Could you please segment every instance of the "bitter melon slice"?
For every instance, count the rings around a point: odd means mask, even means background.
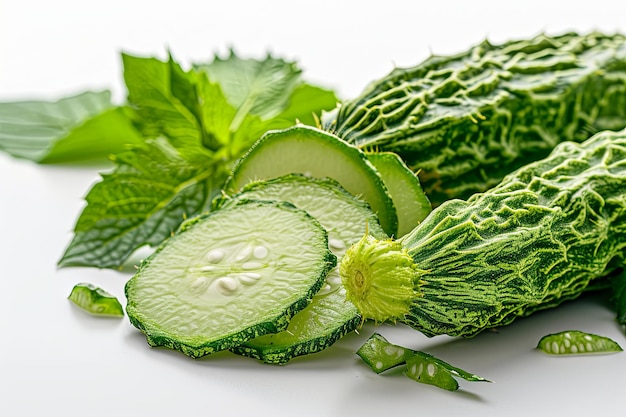
[[[394,203],[396,209],[398,220],[398,229],[395,237],[400,237],[409,232],[419,224],[432,211],[432,207],[421,186],[418,175],[411,170],[398,155],[392,152],[376,152],[367,154],[368,160],[374,165],[382,179]]]
[[[377,216],[381,225],[389,235],[395,235],[397,231],[397,214],[391,198],[387,191],[383,181],[374,167],[360,150],[331,134],[309,126],[298,125],[287,129],[268,132],[260,138],[236,164],[231,175],[224,188],[228,193],[236,193],[244,186],[253,181],[273,178],[292,173],[297,173],[319,178],[331,178],[340,183],[343,188],[366,201]]]
[[[318,221],[304,211],[284,202],[237,200],[223,205],[220,209],[188,221],[153,254],[142,263],[137,272],[126,284],[127,312],[132,324],[144,332],[150,345],[172,348],[192,357],[199,357],[218,351],[229,349],[257,336],[285,329],[291,317],[308,304],[313,296],[321,287],[329,270],[336,265],[336,257],[329,251],[327,234]]]
[[[371,234],[380,238],[386,237],[374,214],[364,202],[351,195],[335,181],[330,179],[318,179],[295,174],[290,174],[274,179],[251,183],[233,198],[238,198],[287,201],[304,210],[317,219],[328,232],[330,250],[340,259],[347,247],[359,240],[367,230]],[[278,333],[264,335],[248,341],[231,349],[236,353],[256,358],[268,363],[285,363],[295,357],[314,353],[325,349],[333,344],[347,333],[356,329],[361,322],[361,318],[353,304],[346,300],[345,294],[337,268],[333,268],[327,277],[325,284],[309,305],[292,318],[287,329]],[[214,201],[214,206],[219,206],[225,199]]]

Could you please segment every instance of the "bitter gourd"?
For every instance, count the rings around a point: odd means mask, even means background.
[[[487,328],[506,325],[517,318],[579,296],[592,282],[623,267],[626,245],[626,130],[618,132],[606,131],[595,135],[583,143],[567,142],[559,144],[547,158],[529,164],[506,176],[500,184],[484,193],[475,194],[467,200],[449,200],[438,207],[415,229],[400,239],[379,241],[367,236],[347,250],[339,267],[348,298],[356,305],[363,317],[378,321],[399,320],[429,336],[444,334],[455,336],[472,336]]]
[[[420,180],[426,194],[435,206],[450,198],[464,198],[495,185],[507,174],[529,162],[546,157],[556,144],[562,141],[582,141],[603,129],[619,130],[626,127],[626,36],[595,33],[583,35],[570,33],[557,36],[540,35],[532,39],[512,41],[498,45],[485,41],[462,53],[452,56],[433,56],[414,67],[397,69],[367,87],[359,97],[346,101],[335,111],[324,115],[324,128],[360,148],[397,152],[412,170],[419,170]]]

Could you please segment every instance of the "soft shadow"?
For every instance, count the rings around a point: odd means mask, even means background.
[[[69,305],[70,313],[75,321],[86,328],[93,329],[111,329],[120,326],[125,321],[125,317],[103,316],[92,314],[82,309],[69,300],[67,300]]]

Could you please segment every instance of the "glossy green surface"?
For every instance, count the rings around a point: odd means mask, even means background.
[[[286,129],[267,132],[252,146],[236,164],[231,175],[224,188],[228,193],[235,193],[251,182],[295,173],[318,178],[331,178],[340,183],[343,188],[367,202],[376,215],[387,234],[395,235],[397,228],[397,214],[391,197],[388,193],[382,180],[374,167],[360,150],[333,135],[318,129],[302,125],[298,125]]]
[[[358,350],[357,354],[374,372],[378,374],[395,367],[405,365],[404,374],[415,381],[451,391],[457,390],[460,386],[455,378],[460,378],[473,382],[479,381],[484,382],[491,382],[484,378],[454,366],[425,352],[413,350],[408,348],[390,343],[387,339],[375,332]]]
[[[79,283],[74,286],[68,298],[78,307],[91,314],[99,316],[103,316],[124,317],[123,308],[116,297],[101,288],[88,283]]]
[[[398,229],[395,237],[399,238],[410,231],[425,219],[425,217],[432,211],[432,207],[421,186],[418,176],[412,171],[407,166],[397,154],[390,152],[375,152],[366,154],[368,159],[374,166],[380,175],[392,199],[397,212],[398,222]]]

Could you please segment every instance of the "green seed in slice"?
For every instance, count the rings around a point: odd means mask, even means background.
[[[435,386],[450,391],[454,391],[458,390],[459,386],[458,382],[446,368],[446,367],[432,357],[422,355],[421,352],[418,352],[406,360],[406,366],[405,375],[418,382]]]
[[[623,350],[618,343],[607,337],[597,335],[576,330],[570,330],[547,335],[541,338],[537,346],[537,348],[548,354],[557,355],[569,355],[619,352]]]
[[[369,161],[374,165],[382,179],[393,201],[397,214],[398,219],[397,238],[401,237],[416,227],[432,211],[432,207],[422,188],[418,177],[403,161],[396,153],[390,152],[376,152],[366,154]]]
[[[232,194],[238,192],[247,184],[254,181],[273,178],[292,173],[298,173],[317,178],[332,178],[338,182],[349,192],[365,200],[377,216],[384,230],[390,235],[395,235],[397,231],[397,214],[393,202],[376,170],[362,151],[331,134],[309,126],[298,125],[287,129],[269,132],[259,139],[237,163],[225,187],[225,191]]]
[[[474,382],[490,382],[489,380],[456,367],[427,353],[410,349],[391,343],[378,333],[374,333],[358,350],[357,354],[372,370],[378,374],[397,366],[406,365],[405,372],[406,376],[418,382],[436,386],[453,392],[458,389],[459,385],[455,378],[460,378]]]
[[[101,288],[88,283],[79,283],[73,287],[68,299],[80,308],[93,315],[101,316],[124,317],[123,308],[116,297]]]
[[[350,245],[360,239],[366,231],[382,239],[387,237],[374,214],[365,203],[349,193],[334,180],[312,178],[297,174],[288,175],[264,181],[249,183],[241,192],[231,198],[238,198],[286,201],[304,210],[317,219],[329,234],[329,248],[339,259]],[[347,301],[336,266],[327,276],[325,285],[313,298],[312,302],[292,318],[286,330],[278,333],[264,335],[248,341],[232,349],[236,353],[256,358],[268,363],[280,364],[285,363],[297,356],[305,355],[320,351],[330,346],[347,333],[356,329],[362,320],[353,304]],[[214,201],[214,206],[218,206],[224,199]]]
[[[323,284],[328,271],[336,265],[336,257],[329,251],[327,234],[318,221],[304,211],[284,202],[237,200],[224,204],[220,209],[189,221],[142,263],[137,272],[126,284],[127,312],[132,324],[145,333],[149,344],[178,350],[191,357],[199,357],[236,346],[254,337],[283,330],[293,315],[306,306]]]

